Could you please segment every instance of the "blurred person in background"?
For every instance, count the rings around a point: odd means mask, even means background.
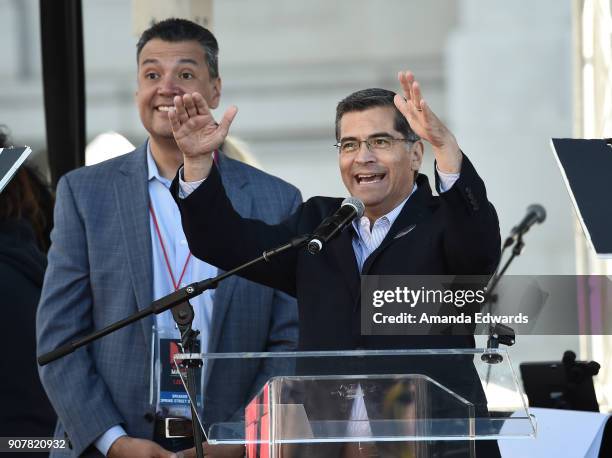
[[[46,255],[49,245],[49,234],[52,224],[53,195],[48,186],[33,168],[25,164],[19,169],[14,177],[0,194],[0,294],[3,318],[0,322],[0,335],[3,352],[0,362],[0,373],[2,377],[2,389],[0,393],[0,437],[51,437],[53,432],[56,416],[39,380],[36,361],[35,316],[47,263]],[[0,127],[0,148],[9,147],[7,133]],[[19,456],[29,456],[25,453]]]

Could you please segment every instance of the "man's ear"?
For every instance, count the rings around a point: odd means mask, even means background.
[[[411,152],[411,169],[415,171],[419,170],[422,164],[424,152],[424,147],[423,142],[420,140],[412,144],[410,154]]]
[[[214,109],[218,108],[220,101],[222,85],[222,81],[220,77],[216,77],[212,82],[213,87],[212,88],[212,96],[209,105],[210,109]]]

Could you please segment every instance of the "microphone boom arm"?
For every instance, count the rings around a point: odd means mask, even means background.
[[[273,256],[293,248],[298,248],[306,244],[310,238],[310,234],[292,238],[288,243],[264,252],[261,256],[215,277],[190,284],[156,300],[148,307],[88,335],[65,344],[53,350],[38,357],[38,365],[43,366],[73,352],[77,349],[135,322],[140,320],[149,315],[161,313],[183,303],[207,290],[216,288],[219,283],[226,278],[236,274],[249,267],[262,261],[268,262]]]

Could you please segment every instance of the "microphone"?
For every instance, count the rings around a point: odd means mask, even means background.
[[[541,223],[545,221],[546,217],[546,212],[543,206],[536,204],[532,204],[527,209],[527,213],[521,222],[513,228],[505,243],[505,247],[509,246],[520,236],[524,234],[536,223]]]
[[[353,197],[349,197],[344,200],[338,210],[333,214],[323,220],[313,233],[307,245],[308,251],[312,254],[316,254],[322,250],[324,244],[334,237],[356,218],[360,218],[363,214],[365,209],[363,202],[358,199]]]

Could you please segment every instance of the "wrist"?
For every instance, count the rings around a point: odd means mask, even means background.
[[[118,457],[122,456],[121,453],[122,444],[123,446],[128,439],[129,441],[129,436],[125,435],[118,437],[110,446],[106,455],[109,458]]]
[[[460,173],[462,160],[463,155],[454,137],[451,140],[438,147],[433,147],[433,151],[437,166],[440,171],[446,173]]]
[[[185,182],[191,182],[203,180],[209,175],[213,162],[213,153],[195,158],[184,157],[183,174],[183,178]]]

